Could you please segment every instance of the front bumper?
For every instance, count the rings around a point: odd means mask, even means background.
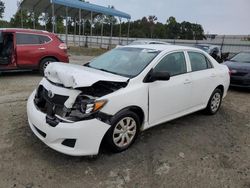
[[[231,75],[230,82],[230,86],[235,87],[250,88],[250,78],[246,77],[232,76]]]
[[[35,105],[33,99],[34,101],[35,92],[33,92],[29,98],[27,105],[27,109],[28,121],[31,129],[36,136],[47,145],[51,148],[55,150],[68,155],[77,156],[94,155],[98,154],[100,145],[103,138],[105,134],[110,127],[110,125],[96,119],[88,120],[81,121],[72,123],[59,123],[55,128],[46,123],[46,115],[37,109]],[[74,147],[69,147],[62,144],[66,140],[75,140]]]

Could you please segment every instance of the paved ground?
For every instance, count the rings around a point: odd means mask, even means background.
[[[207,116],[199,112],[153,128],[142,133],[131,149],[122,153],[113,154],[103,150],[100,155],[94,158],[86,157],[70,157],[56,152],[48,148],[33,135],[28,126],[26,112],[26,99],[42,78],[35,73],[14,73],[0,75],[0,187],[6,188],[11,187],[25,188],[38,187],[92,187],[144,187],[189,187],[219,187],[250,188],[250,91],[242,90],[230,90],[218,114],[214,116]],[[90,57],[85,58],[73,56],[71,62],[88,61]]]

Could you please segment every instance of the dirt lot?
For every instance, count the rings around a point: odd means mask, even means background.
[[[161,125],[143,132],[132,147],[123,153],[113,154],[104,150],[96,157],[72,157],[61,154],[50,149],[34,136],[28,126],[26,112],[26,99],[42,78],[35,73],[13,73],[0,75],[0,188],[16,187],[20,188],[43,187],[123,187],[133,188],[140,187],[198,187],[215,187],[250,188],[250,91],[231,89],[218,114],[214,116],[207,116],[200,112]],[[74,56],[70,60],[75,63],[82,61],[88,61],[90,57],[85,58]]]

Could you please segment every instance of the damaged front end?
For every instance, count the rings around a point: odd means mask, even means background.
[[[67,88],[62,85],[57,84],[52,82],[47,79],[43,79],[45,80],[39,86],[37,90],[35,95],[34,102],[37,108],[46,115],[46,122],[50,125],[54,127],[61,122],[73,123],[74,122],[92,119],[96,118],[104,122],[109,124],[111,116],[100,111],[108,102],[107,100],[99,100],[99,98],[105,96],[114,92],[127,86],[128,82],[99,81],[95,83],[91,86],[85,87],[71,88]],[[77,94],[72,95],[66,91],[76,92]],[[61,90],[60,94],[57,90],[59,87]]]

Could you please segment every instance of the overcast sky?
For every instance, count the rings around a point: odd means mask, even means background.
[[[144,16],[155,15],[158,17],[158,21],[165,23],[168,17],[172,16],[176,17],[178,22],[187,21],[195,23],[198,23],[202,25],[206,33],[214,34],[250,34],[250,0],[89,0],[90,3],[94,3],[100,5],[106,6],[110,5],[114,5],[116,9],[129,13],[132,17],[132,20],[140,19]],[[6,7],[4,18],[8,20],[12,17],[15,12],[17,8],[16,0],[4,0]]]

